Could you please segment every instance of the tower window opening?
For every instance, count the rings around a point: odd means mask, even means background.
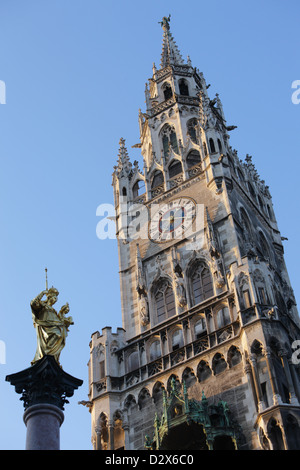
[[[191,150],[188,155],[186,161],[188,169],[200,163],[201,161],[200,157],[200,153],[196,150]]]
[[[265,237],[261,231],[259,231],[259,250],[262,256],[263,257],[268,259],[269,257],[270,259],[270,253],[268,244]]]
[[[255,199],[256,201],[256,194],[252,185],[248,182],[248,188],[250,193],[254,200]]]
[[[171,86],[169,84],[165,84],[163,88],[164,98],[166,100],[170,99],[171,97],[172,99],[173,94]]]
[[[250,221],[244,209],[242,208],[241,207],[240,214],[241,220],[244,238],[247,239],[252,236],[252,230]]]
[[[238,171],[239,180],[240,178],[241,182],[245,182],[245,179],[243,174],[241,170],[238,168],[237,173]]]
[[[217,314],[217,324],[218,328],[221,328],[225,326],[231,322],[230,315],[228,307],[223,307],[225,308],[220,309]]]
[[[187,130],[188,134],[193,142],[197,144],[198,144],[197,135],[196,133],[197,119],[194,118],[189,121],[188,120],[187,126]]]
[[[132,190],[133,192],[133,198],[136,198],[140,196],[145,193],[145,182],[141,180],[138,180],[134,185]]]
[[[182,165],[180,161],[176,160],[174,162],[173,161],[169,167],[169,178],[172,178],[181,173],[182,173]]]
[[[170,146],[171,146],[174,152],[178,154],[179,153],[177,139],[176,133],[174,128],[167,124],[163,127],[163,128],[161,132],[163,148],[163,154],[166,159],[169,155],[169,150]]]
[[[150,347],[150,362],[151,362],[161,357],[161,352],[160,341],[158,340],[154,340],[156,341],[153,341]]]
[[[204,318],[201,318],[201,319],[197,321],[194,327],[194,332],[196,340],[197,339],[201,338],[206,331],[206,323]]]
[[[99,366],[99,371],[100,379],[104,378],[105,376],[105,361],[103,360],[104,361],[100,361]]]
[[[213,286],[211,275],[209,269],[201,264],[200,264],[193,274],[192,279],[192,294],[193,306],[213,296],[214,295]]]
[[[162,280],[159,284],[156,291],[154,296],[156,307],[157,323],[159,323],[170,317],[174,316],[176,312],[175,309],[175,299],[173,291],[167,280]]]
[[[267,209],[268,215],[271,221],[272,220],[273,220],[272,212],[270,207],[267,203]]]
[[[182,330],[180,329],[178,329],[173,333],[172,338],[172,350],[174,351],[183,347],[183,337]]]
[[[245,290],[242,292],[243,298],[243,300],[244,308],[247,309],[251,307],[251,299],[250,295],[249,290]]]
[[[151,187],[152,189],[155,188],[164,183],[164,179],[163,175],[161,171],[156,171],[154,174],[152,181]]]
[[[182,78],[179,82],[179,89],[180,95],[185,96],[189,96],[189,91],[187,82],[183,79]]]
[[[263,305],[267,305],[268,303],[268,302],[265,290],[263,287],[258,287],[258,292],[259,302]]]
[[[211,137],[209,140],[210,153],[216,153],[215,144],[213,139]]]
[[[139,355],[137,351],[133,351],[129,356],[127,360],[127,371],[130,372],[139,368]]]
[[[173,150],[177,153],[178,153],[178,147],[176,134],[173,130],[170,134],[170,143]]]

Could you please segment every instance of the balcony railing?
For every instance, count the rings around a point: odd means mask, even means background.
[[[238,336],[240,329],[240,324],[238,320],[234,321],[234,322],[208,334],[205,334],[201,337],[173,351],[171,351],[149,363],[142,365],[137,369],[131,371],[120,377],[111,377],[110,384],[107,381],[107,388],[103,387],[100,391],[99,385],[97,388],[97,392],[103,393],[107,390],[124,390],[148,378],[152,377],[170,369],[180,363],[184,362],[189,359],[203,354],[212,348],[221,344],[228,340]]]

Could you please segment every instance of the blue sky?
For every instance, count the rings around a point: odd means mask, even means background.
[[[295,294],[299,300],[298,195],[300,105],[292,104],[292,81],[300,80],[299,59],[299,1],[254,0],[250,2],[213,0],[208,2],[168,0],[138,1],[62,0],[0,0],[0,79],[6,83],[6,105],[0,105],[0,261],[0,340],[6,344],[6,364],[0,364],[0,449],[24,449],[26,432],[21,402],[11,386],[4,381],[5,376],[28,367],[35,353],[36,340],[31,318],[30,302],[44,287],[44,268],[48,268],[49,283],[60,290],[59,307],[68,300],[75,325],[71,327],[61,358],[62,365],[68,373],[84,380],[84,384],[75,394],[65,411],[65,421],[61,429],[61,449],[91,449],[90,416],[87,409],[76,403],[87,398],[89,348],[90,334],[106,326],[121,327],[117,245],[115,240],[99,240],[96,236],[96,210],[99,204],[113,202],[111,175],[116,162],[120,137],[125,137],[131,160],[140,160],[140,150],[130,148],[139,141],[138,108],[145,110],[144,95],[145,82],[152,74],[152,62],[159,66],[162,40],[161,18],[171,13],[171,31],[183,56],[189,55],[211,85],[210,96],[220,95],[228,125],[239,126],[231,134],[231,144],[243,160],[247,153],[252,155],[258,172],[270,187],[279,228],[288,241],[284,242],[286,262]]]

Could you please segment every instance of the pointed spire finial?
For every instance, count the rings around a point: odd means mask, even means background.
[[[45,269],[45,273],[46,283],[46,291],[48,291],[48,284],[47,271],[48,271],[46,267]]]
[[[132,169],[132,165],[129,158],[126,146],[125,145],[125,140],[124,138],[120,138],[119,145],[118,163],[115,169],[115,171],[118,177],[125,174],[128,176]]]
[[[177,64],[181,65],[185,63],[184,62],[179,50],[173,37],[170,31],[170,19],[171,15],[168,17],[164,17],[160,23],[163,29],[163,45],[161,57],[161,67],[163,68],[171,64]]]

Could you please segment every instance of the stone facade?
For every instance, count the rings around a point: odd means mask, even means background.
[[[95,449],[145,449],[145,443],[162,424],[163,408],[175,382],[179,396],[165,413],[181,410],[172,425],[174,430],[183,426],[189,413],[177,404],[183,400],[183,390],[191,403],[208,403],[217,409],[217,403],[226,403],[232,418],[239,428],[239,437],[234,446],[240,449],[283,449],[300,448],[299,370],[293,356],[293,342],[300,338],[300,324],[295,300],[284,261],[282,241],[275,217],[269,188],[259,176],[249,154],[243,162],[229,143],[229,133],[236,127],[227,125],[219,95],[210,100],[204,76],[188,61],[183,60],[170,31],[169,19],[164,17],[162,58],[159,70],[153,65],[153,75],[145,87],[146,111],[139,111],[140,147],[144,163],[142,170],[137,162],[131,163],[125,144],[121,138],[118,161],[113,174],[113,182],[119,255],[123,328],[114,333],[107,327],[93,334],[90,345],[89,378],[90,387],[88,404],[92,419],[92,441]],[[217,439],[207,446],[212,449],[228,445],[227,440]],[[183,220],[176,227],[176,218],[183,216],[191,223],[188,227]],[[203,417],[194,425],[194,436],[203,424]],[[155,445],[170,446],[170,439]],[[189,210],[194,216],[187,217]]]

